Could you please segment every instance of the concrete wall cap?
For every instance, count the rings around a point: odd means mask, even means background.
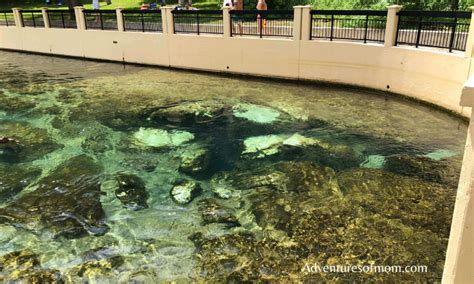
[[[474,107],[474,76],[471,76],[466,82],[463,87],[460,103],[461,106],[468,107]]]

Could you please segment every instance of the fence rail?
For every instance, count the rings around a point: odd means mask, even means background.
[[[12,11],[1,11],[0,9],[0,26],[12,27],[15,26],[15,21],[14,16]]]
[[[363,42],[384,43],[387,29],[396,34],[395,42],[392,38],[387,45],[407,45],[417,47],[428,47],[442,49],[450,52],[457,51],[466,51],[472,12],[420,11],[399,11],[396,18],[387,23],[387,11],[353,10],[310,10],[310,22],[298,23],[304,36],[308,38],[308,25],[309,27],[309,39],[344,40]],[[225,17],[222,10],[166,10],[172,14],[174,33],[179,34],[224,34],[224,28],[230,28],[230,36],[280,37],[287,38],[293,37],[294,21],[294,10],[272,10],[268,11],[248,10],[229,10],[230,18]],[[85,28],[89,30],[103,30],[147,32],[162,33],[164,25],[161,10],[122,10],[118,16],[116,10],[83,10]],[[75,11],[66,10],[23,10],[19,9],[17,14],[11,11],[0,10],[0,26],[11,27],[18,23],[22,26],[35,28],[49,26],[50,28],[79,29]],[[124,27],[118,27],[118,18]]]
[[[223,15],[221,10],[172,10],[174,22],[174,30],[176,34],[180,33],[203,34],[223,34],[224,30],[223,25]]]
[[[48,14],[49,24],[51,28],[76,29],[77,27],[75,13],[74,11],[66,10],[48,10],[47,12]]]
[[[293,28],[294,14],[293,10],[276,10],[266,11],[244,10],[230,10],[231,18],[231,36],[257,36],[261,38],[266,37],[284,37],[291,38],[293,35]]]
[[[32,27],[36,28],[41,27],[45,27],[43,15],[41,10],[21,10],[20,13],[22,22],[25,27]]]
[[[331,41],[336,40],[352,40],[357,41],[383,43],[385,39],[385,34],[387,19],[387,11],[344,10],[311,10],[311,22],[310,39],[327,39]]]
[[[85,25],[87,30],[118,30],[117,21],[117,16],[115,10],[84,10]]]
[[[399,18],[397,30],[396,45],[408,45],[417,47],[421,46],[448,49],[450,53],[454,50],[465,51],[468,37],[471,14],[470,12],[439,12],[417,11],[400,11],[398,14]]]
[[[124,31],[154,32],[163,32],[162,19],[161,10],[123,10],[122,12],[124,23]]]

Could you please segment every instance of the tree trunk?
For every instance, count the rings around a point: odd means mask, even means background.
[[[451,0],[451,4],[450,6],[452,7],[450,7],[452,11],[457,11],[459,8],[459,0]]]
[[[82,6],[82,4],[81,0],[67,0],[67,3],[70,10],[71,10],[75,9],[73,8],[77,6]]]

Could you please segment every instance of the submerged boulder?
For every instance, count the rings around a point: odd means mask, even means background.
[[[169,131],[161,129],[155,129],[141,128],[133,134],[133,142],[136,146],[145,147],[152,147],[156,148],[167,147],[174,147],[179,146],[194,139],[194,135],[186,131],[182,131],[176,130]]]
[[[317,138],[304,136],[297,133],[291,135],[287,134],[273,135],[269,135],[250,137],[244,140],[244,145],[245,149],[242,153],[242,157],[249,159],[253,159],[272,158],[276,160],[293,160],[297,159],[314,160],[321,164],[330,166],[337,169],[354,167],[359,165],[359,161],[353,149],[347,145],[330,143]]]
[[[117,176],[118,187],[115,191],[116,196],[122,203],[126,208],[136,211],[148,208],[147,200],[149,196],[148,192],[146,190],[144,182],[136,175],[130,175],[122,174]]]
[[[41,174],[41,170],[33,169],[28,169],[23,167],[6,165],[0,164],[0,203],[7,201],[14,197],[18,193],[22,191],[25,188],[32,182]]]
[[[231,210],[228,208],[226,208],[219,204],[218,204],[216,200],[212,199],[205,199],[200,201],[199,201],[198,205],[204,224],[219,223],[228,225],[229,227],[233,227],[240,226],[239,222],[235,216],[229,212]]]
[[[393,155],[388,157],[385,162],[384,169],[391,172],[407,176],[412,176],[420,178],[430,182],[434,182],[446,185],[452,188],[457,188],[461,169],[461,164],[448,159],[433,159],[426,156]]]
[[[15,122],[9,121],[0,123],[0,137],[3,137],[2,142],[0,145],[0,162],[14,163],[19,162],[29,162],[38,159],[55,150],[61,148],[61,146],[52,141],[45,129],[35,128],[26,122]]]
[[[36,103],[30,99],[30,100],[23,98],[19,96],[10,96],[3,94],[0,90],[0,110],[10,114],[15,113],[27,111],[33,109],[36,105]]]
[[[280,112],[269,107],[245,103],[241,103],[233,107],[233,115],[238,118],[245,119],[257,123],[262,124],[266,124],[275,122],[280,116]]]
[[[319,166],[312,162],[303,161],[301,162],[282,162],[263,167],[261,169],[250,171],[239,171],[216,175],[211,182],[213,185],[226,188],[230,190],[247,190],[259,188],[269,188],[274,190],[283,192],[288,191],[299,192],[310,191],[319,192],[322,190],[333,192],[338,194],[339,188],[335,176],[335,172],[331,168]]]
[[[0,279],[6,283],[14,282],[15,283],[65,283],[59,271],[42,268],[39,260],[39,256],[29,251],[15,251],[10,253],[0,256]]]
[[[72,158],[60,165],[48,176],[38,182],[36,190],[25,194],[12,202],[4,208],[0,208],[0,223],[6,223],[38,233],[44,230],[49,232],[55,237],[63,236],[67,238],[73,238],[83,236],[87,234],[102,235],[106,233],[108,229],[104,223],[105,215],[100,202],[100,190],[99,175],[102,169],[87,156],[83,155]]]
[[[199,184],[193,181],[184,180],[180,180],[176,182],[176,183],[173,187],[170,192],[170,195],[173,201],[180,205],[184,205],[189,203],[197,196],[201,193],[201,188]]]
[[[226,117],[229,107],[218,101],[212,101],[187,101],[170,104],[156,109],[150,114],[149,119],[154,122],[162,124],[169,124],[179,126],[191,126],[197,124],[208,124],[217,121]]]
[[[188,147],[180,156],[181,162],[179,170],[184,173],[194,177],[200,177],[205,176],[210,164],[210,158],[207,149],[200,147]]]
[[[111,271],[121,266],[124,262],[124,258],[116,253],[112,250],[108,248],[102,247],[98,247],[100,248],[93,249],[84,253],[80,258],[84,261],[80,265],[69,270],[67,274],[70,276],[76,275],[80,277],[94,282],[95,277],[99,279],[104,276],[112,276]]]
[[[391,219],[398,219],[407,226],[426,228],[447,237],[449,233],[456,192],[441,185],[425,181],[421,179],[399,175],[375,169],[356,169],[339,174],[338,181],[345,198],[352,204],[357,205],[369,212]]]

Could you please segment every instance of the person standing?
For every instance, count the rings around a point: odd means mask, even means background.
[[[100,5],[99,0],[93,0],[92,5],[93,3],[93,9],[96,10],[100,10]]]
[[[259,13],[257,17],[259,31],[266,28],[266,16],[265,12],[263,13]],[[265,0],[258,0],[257,6],[256,7],[258,11],[267,11],[267,5]]]

